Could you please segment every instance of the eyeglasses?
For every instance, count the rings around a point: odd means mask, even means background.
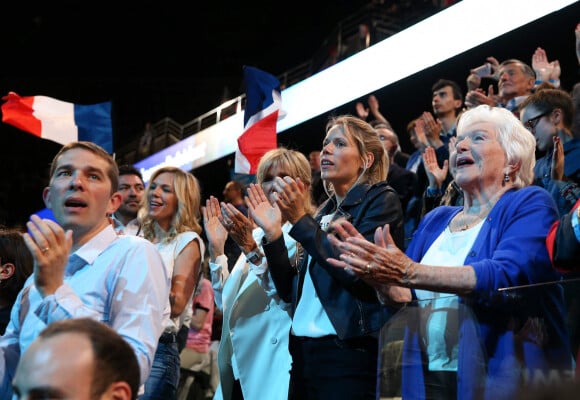
[[[525,123],[524,121],[524,125],[528,130],[533,131],[539,122],[540,119],[545,116],[551,113],[552,111],[553,110],[549,110],[535,117],[528,119]]]

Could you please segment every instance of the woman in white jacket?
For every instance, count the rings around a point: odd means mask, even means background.
[[[214,398],[227,400],[250,399],[287,400],[291,361],[288,344],[291,321],[289,306],[278,297],[269,273],[267,261],[261,249],[262,239],[272,226],[283,232],[290,259],[298,263],[302,250],[287,233],[292,226],[287,222],[282,221],[279,210],[268,203],[266,207],[253,207],[249,203],[251,221],[230,204],[220,204],[215,197],[210,197],[202,211],[205,230],[209,247],[211,276],[216,304],[223,312],[222,334],[218,352],[218,364],[220,376],[220,383]],[[267,152],[260,161],[257,172],[257,181],[261,186],[262,199],[270,195],[274,177],[288,176],[301,179],[305,184],[310,185],[311,175],[309,162],[301,152],[281,148]],[[229,274],[224,253],[224,245],[228,232],[243,251]],[[269,224],[268,228],[255,227],[253,222]],[[257,193],[255,186],[252,193]]]

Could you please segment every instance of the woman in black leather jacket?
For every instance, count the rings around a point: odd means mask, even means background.
[[[375,289],[346,271],[334,268],[326,262],[326,258],[338,256],[335,250],[330,244],[326,229],[333,220],[344,218],[352,222],[367,239],[371,240],[377,227],[390,223],[397,246],[403,248],[403,213],[397,193],[385,182],[388,160],[377,134],[369,124],[358,118],[346,115],[333,118],[328,122],[321,157],[321,173],[329,198],[319,209],[314,217],[307,214],[302,192],[309,189],[299,180],[277,177],[274,184],[276,203],[285,218],[294,225],[289,234],[304,247],[303,259],[296,270],[290,265],[282,236],[263,245],[273,279],[280,296],[293,305],[293,318],[290,336],[290,353],[293,355],[289,399],[376,399],[378,347],[378,334],[390,311],[379,303]]]

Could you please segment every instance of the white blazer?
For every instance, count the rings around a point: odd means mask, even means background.
[[[287,400],[291,365],[291,358],[288,347],[291,324],[290,306],[279,298],[269,273],[266,258],[262,257],[262,264],[258,266],[250,265],[242,252],[230,274],[227,268],[227,259],[224,255],[217,257],[215,263],[210,262],[211,277],[217,307],[223,311],[223,321],[221,338],[218,353],[218,363],[220,382],[213,400],[230,399],[234,380],[239,378],[244,398],[249,399]],[[287,222],[282,228],[290,259],[296,256],[296,242],[287,233],[292,227]],[[263,234],[262,229],[258,228],[253,230],[253,237],[260,247]]]

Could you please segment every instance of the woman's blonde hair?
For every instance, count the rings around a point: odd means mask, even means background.
[[[346,136],[353,141],[357,148],[362,165],[367,167],[362,169],[360,178],[356,183],[363,183],[372,184],[386,180],[387,176],[389,163],[388,156],[375,130],[370,124],[359,118],[349,115],[333,116],[328,121],[326,127],[326,135],[334,126],[341,126]],[[328,194],[335,193],[331,183],[324,181],[325,188]],[[367,153],[372,153],[374,157],[372,164],[368,165]]]
[[[256,177],[257,183],[261,185],[264,181],[266,175],[271,168],[279,168],[287,172],[294,179],[299,178],[304,183],[309,186],[309,193],[308,200],[306,207],[306,212],[310,214],[313,212],[311,193],[310,187],[312,178],[310,164],[308,160],[304,154],[298,151],[288,149],[280,146],[279,148],[271,150],[264,154],[260,160],[257,170]]]
[[[157,169],[151,177],[149,182],[153,182],[161,173],[171,173],[174,177],[174,190],[177,200],[177,210],[175,214],[166,240],[170,240],[179,233],[193,231],[199,234],[203,231],[200,222],[200,214],[201,196],[199,183],[196,177],[192,174],[175,167],[168,166]],[[141,210],[143,225],[143,234],[146,239],[151,240],[155,237],[154,228],[155,221],[150,218],[149,213],[150,209],[149,200],[150,190],[150,183],[146,189]]]

